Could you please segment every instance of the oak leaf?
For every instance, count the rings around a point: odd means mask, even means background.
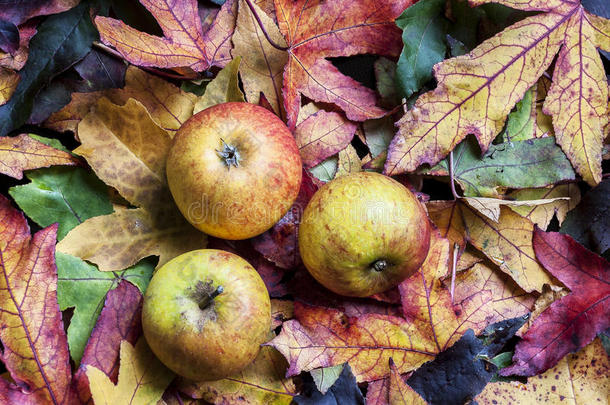
[[[571,290],[571,293],[554,302],[537,317],[516,347],[512,366],[501,370],[501,375],[509,375],[513,374],[531,376],[543,372],[556,365],[559,360],[567,354],[578,350],[592,341],[597,334],[610,327],[610,319],[607,315],[610,309],[610,265],[607,261],[580,245],[569,236],[553,232],[547,233],[537,228],[534,234],[534,246],[538,260],[556,277]]]
[[[26,134],[22,134],[15,137],[4,137],[0,138],[0,173],[19,179],[23,179],[23,171],[55,165],[80,165],[81,163],[78,158],[65,151],[59,150],[36,140]]]
[[[276,0],[275,5],[279,29],[286,39],[289,58],[284,71],[283,95],[289,128],[295,128],[301,103],[301,95],[315,101],[335,104],[344,111],[350,120],[359,121],[383,116],[386,112],[377,106],[375,93],[356,81],[340,73],[327,58],[363,54],[376,54],[395,57],[400,53],[402,46],[399,29],[395,26],[394,21],[411,2],[410,0],[390,1],[386,0],[380,1],[368,0],[346,3],[339,1],[334,2],[299,0]]]
[[[11,206],[10,202],[4,196],[0,197],[0,270],[3,274],[0,284],[0,340],[2,344],[2,360],[12,379],[16,384],[9,383],[4,379],[0,379],[0,398],[5,403],[33,404],[37,403],[74,404],[76,399],[71,383],[71,373],[67,340],[57,300],[57,277],[54,256],[54,251],[57,225],[53,225],[38,232],[32,238],[24,216]]]
[[[120,346],[120,362],[118,383],[115,385],[105,372],[92,365],[86,365],[86,375],[90,383],[90,389],[95,405],[134,404],[155,403],[160,400],[169,383],[174,379],[175,375],[156,358],[142,336],[134,346],[126,340],[122,341]]]
[[[110,291],[106,297],[104,305],[95,327],[87,344],[79,367],[74,375],[74,379],[80,401],[84,404],[92,404],[93,402],[86,373],[87,367],[92,366],[103,372],[113,383],[117,382],[119,371],[119,354],[121,342],[126,341],[134,345],[142,332],[141,323],[142,295],[137,287],[125,280],[120,282],[115,289]]]
[[[556,0],[546,2],[532,1],[497,0],[496,2],[521,10],[541,12],[516,23],[481,44],[468,54],[447,60],[436,65],[433,71],[438,84],[436,89],[421,96],[410,111],[398,122],[399,130],[390,147],[390,152],[384,170],[388,175],[414,170],[423,163],[435,164],[469,134],[475,135],[483,152],[502,129],[509,112],[552,63],[555,55],[559,53],[553,76],[553,81],[544,105],[544,111],[553,115],[553,125],[557,141],[581,176],[590,184],[597,184],[601,179],[602,130],[608,118],[607,109],[608,89],[601,60],[595,48],[610,49],[610,21],[586,12],[578,1]],[[477,0],[469,3],[475,5],[491,2],[490,0]]]
[[[115,211],[113,214],[91,218],[72,230],[57,246],[59,251],[77,256],[97,264],[102,271],[119,270],[131,266],[144,257],[151,255],[160,255],[159,266],[182,252],[204,247],[206,237],[186,222],[174,204],[165,179],[165,161],[170,144],[170,138],[167,132],[156,125],[142,104],[132,99],[123,106],[117,106],[102,98],[96,106],[78,125],[82,145],[74,151],[85,157],[100,179],[116,189],[126,200],[140,208]]]
[[[234,47],[231,52],[233,56],[241,56],[242,62],[240,69],[240,74],[247,99],[251,103],[258,104],[261,92],[271,106],[273,111],[281,118],[285,118],[282,95],[282,74],[289,57],[287,52],[274,48],[265,37],[252,12],[244,0],[239,0],[237,21],[232,40]],[[276,24],[269,16],[262,11],[258,5],[252,4],[267,33],[274,42],[282,46],[287,45]],[[269,4],[273,5],[273,1],[268,1]]]
[[[584,405],[607,402],[607,396],[610,391],[610,378],[608,372],[610,368],[610,362],[600,341],[596,339],[577,353],[568,355],[554,367],[539,375],[529,377],[526,384],[517,381],[507,382],[497,382],[488,384],[481,394],[475,398],[476,402],[481,405],[504,404],[546,403],[550,404],[559,403],[574,405]]]
[[[237,1],[229,0],[225,2],[209,29],[204,33],[198,10],[198,0],[139,0],[155,18],[163,31],[164,37],[157,37],[137,30],[116,19],[98,16],[95,21],[103,42],[114,47],[130,63],[141,66],[152,66],[165,68],[188,67],[196,71],[203,71],[212,66],[224,66],[230,59],[230,38],[234,31]]]

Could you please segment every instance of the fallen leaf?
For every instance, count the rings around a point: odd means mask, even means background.
[[[255,17],[244,0],[240,0],[236,25],[232,40],[234,47],[232,51],[233,56],[241,56],[242,62],[240,69],[240,73],[247,99],[251,103],[258,104],[261,92],[270,104],[273,110],[280,118],[285,119],[282,95],[282,74],[288,59],[288,54],[284,51],[274,48],[265,37]],[[275,43],[285,47],[286,43],[275,22],[255,4],[252,4],[266,32]],[[272,1],[266,2],[273,5]]]
[[[63,13],[51,16],[39,25],[37,34],[30,40],[28,60],[19,74],[21,78],[11,99],[5,104],[0,107],[0,137],[25,123],[31,113],[35,96],[53,77],[67,69],[89,52],[92,41],[97,38],[97,33],[90,20],[89,5],[84,3]]]
[[[337,156],[332,156],[322,161],[320,164],[319,164],[309,169],[309,171],[312,175],[314,179],[314,183],[319,187],[328,182],[332,180],[335,176],[337,172],[338,168],[338,160]]]
[[[337,172],[335,178],[347,175],[358,172],[362,170],[362,163],[359,157],[355,148],[349,143],[343,150],[339,151],[338,156],[338,163]]]
[[[117,404],[154,403],[160,400],[165,390],[175,375],[156,358],[148,346],[144,338],[140,338],[135,347],[126,340],[121,341],[119,377],[116,385],[112,382],[105,372],[92,365],[86,365],[86,375],[90,383],[90,389],[93,400],[96,405],[106,404],[111,405]]]
[[[565,221],[561,227],[561,232],[569,235],[586,247],[600,254],[605,254],[610,248],[610,235],[608,231],[610,228],[610,180],[604,180],[598,186],[587,192],[579,205],[573,210],[567,214]]]
[[[366,405],[388,405],[389,401],[389,390],[390,378],[385,378],[377,380],[368,383],[366,397]]]
[[[362,125],[367,146],[368,146],[372,157],[374,158],[387,151],[387,149],[394,135],[395,130],[392,118],[388,116],[380,119],[365,121]]]
[[[195,382],[182,379],[178,384],[179,389],[191,397],[204,400],[214,404],[230,404],[235,403],[256,405],[260,404],[287,405],[291,403],[297,392],[292,379],[284,377],[286,366],[284,358],[274,349],[270,347],[263,347],[253,362],[238,374],[217,381],[207,382]]]
[[[304,169],[299,193],[293,205],[283,217],[269,230],[258,236],[251,239],[253,247],[267,259],[274,263],[277,266],[284,269],[291,269],[295,268],[302,263],[298,248],[298,229],[301,219],[303,213],[307,204],[317,189],[308,173]]]
[[[462,251],[466,245],[465,233],[466,234],[462,218],[461,209],[461,205],[456,201],[429,201],[426,205],[429,217],[436,226],[439,232],[441,237],[448,239],[451,243],[451,245],[458,244],[458,245]]]
[[[516,207],[533,207],[555,203],[562,201],[569,204],[569,197],[558,197],[535,200],[509,200],[481,197],[462,197],[467,202],[469,206],[475,209],[480,213],[495,222],[499,222],[501,210],[500,209],[501,206]]]
[[[1,67],[0,68],[0,106],[5,104],[9,101],[18,85],[20,78],[19,74],[11,70]]]
[[[390,368],[390,377],[388,395],[388,405],[425,405],[427,404],[421,396],[408,385],[405,382],[402,378],[392,359],[390,358],[389,366]]]
[[[469,242],[482,252],[504,272],[510,276],[520,286],[527,292],[542,291],[543,284],[553,284],[553,281],[536,259],[532,243],[532,236],[534,229],[533,223],[506,207],[501,208],[500,220],[496,223],[466,204],[462,204],[461,209]]]
[[[102,271],[121,270],[150,255],[160,255],[159,266],[182,252],[205,247],[206,236],[187,223],[174,204],[165,180],[165,161],[170,143],[169,134],[154,123],[144,106],[134,100],[128,100],[124,106],[117,106],[102,98],[93,110],[79,123],[79,134],[82,144],[75,151],[86,159],[101,180],[118,190],[122,197],[140,208],[116,211],[112,214],[91,218],[72,230],[57,246],[59,251],[96,263]],[[114,156],[110,161],[106,156]]]
[[[610,263],[581,246],[569,236],[553,232],[547,233],[537,228],[534,234],[534,246],[538,260],[558,279],[571,290],[570,294],[556,301],[540,314],[516,346],[512,366],[501,370],[502,376],[512,374],[530,376],[541,373],[556,365],[558,361],[568,353],[577,351],[592,341],[597,334],[610,327],[610,319],[607,315],[609,310],[608,305],[610,294]]]
[[[19,30],[15,24],[0,17],[0,51],[5,53],[14,54],[19,48]]]
[[[432,69],[435,64],[442,61],[445,57],[446,49],[445,37],[446,23],[442,15],[444,4],[444,0],[428,0],[421,1],[406,9],[396,20],[396,25],[403,30],[402,37],[404,46],[396,67],[396,77],[403,97],[409,97],[416,92],[427,82],[432,78]]]
[[[137,287],[125,280],[120,282],[116,288],[108,292],[95,328],[88,341],[79,367],[74,375],[74,379],[80,401],[84,404],[93,404],[89,387],[89,381],[86,374],[87,367],[92,366],[102,371],[112,382],[116,383],[119,373],[119,358],[120,344],[124,340],[131,344],[135,344],[142,331],[141,324],[142,295]]]
[[[607,87],[600,58],[595,48],[610,49],[610,32],[608,20],[587,13],[578,2],[559,0],[548,2],[519,2],[508,0],[500,0],[499,3],[522,10],[539,12],[516,23],[481,44],[468,54],[447,60],[435,66],[434,74],[438,84],[436,89],[421,96],[410,111],[398,122],[399,130],[390,147],[384,173],[395,174],[414,170],[423,163],[435,164],[469,134],[475,135],[484,153],[502,128],[510,111],[552,63],[555,55],[560,53],[553,75],[553,83],[545,102],[544,110],[552,115],[557,140],[577,171],[592,186],[601,180],[601,158],[602,128],[607,119]],[[469,3],[475,5],[491,2],[487,0],[476,0]]]
[[[506,196],[518,200],[535,200],[550,198],[567,197],[567,200],[557,200],[554,202],[540,205],[528,206],[520,206],[508,205],[511,209],[523,217],[528,219],[543,229],[547,228],[554,216],[556,216],[560,225],[562,224],[568,212],[575,208],[580,201],[580,191],[577,184],[569,183],[571,184],[561,184],[546,188],[528,189],[516,190],[510,193]]]
[[[11,207],[11,203],[4,196],[0,196],[0,254],[2,258],[0,266],[3,276],[0,285],[0,339],[3,347],[2,360],[12,379],[17,385],[7,383],[3,378],[0,387],[0,395],[9,403],[60,403],[71,404],[75,403],[75,393],[71,385],[71,373],[67,340],[60,311],[57,302],[57,279],[54,255],[55,238],[57,226],[51,226],[40,231],[32,238],[26,220],[20,212]]]
[[[15,137],[0,137],[0,173],[18,179],[23,179],[23,171],[28,170],[55,165],[82,165],[79,159],[69,153],[44,144],[34,139],[26,134],[22,134]]]
[[[381,103],[384,108],[393,108],[401,103],[401,98],[396,87],[396,62],[393,61],[385,57],[379,57],[374,64],[374,68],[376,87],[378,92],[381,97]],[[391,117],[386,117],[391,121]]]
[[[25,176],[32,181],[28,184],[16,186],[9,189],[9,193],[24,212],[41,227],[45,227],[55,223],[59,224],[57,235],[59,241],[73,228],[87,219],[95,216],[113,213],[106,186],[93,174],[82,168],[55,167],[30,172]]]
[[[92,84],[94,90],[100,90],[108,88],[122,88],[125,83],[125,77],[127,66],[124,62],[103,52],[93,48],[83,59],[74,66],[75,69],[82,78]]]
[[[323,395],[327,393],[328,389],[332,387],[341,375],[342,372],[345,366],[344,364],[340,364],[340,365],[316,369],[310,371],[310,374],[315,384],[317,390]]]
[[[209,82],[202,97],[197,100],[194,106],[193,115],[205,109],[214,105],[226,102],[245,102],[244,96],[239,87],[238,73],[241,59],[241,57],[236,57],[223,68],[213,80]]]
[[[306,0],[289,1],[285,0],[276,0],[275,5],[279,28],[287,41],[289,59],[284,72],[283,96],[289,128],[295,128],[301,103],[301,95],[318,102],[333,103],[343,110],[350,120],[359,121],[383,116],[386,111],[376,106],[376,97],[374,92],[351,78],[345,76],[325,58],[330,57],[349,56],[357,54],[376,54],[393,57],[398,56],[401,49],[400,31],[394,24],[394,20],[412,3],[408,0],[392,1],[381,1],[367,0],[349,3],[316,1],[312,4]]]
[[[294,134],[296,142],[300,152],[303,163],[306,168],[310,168],[317,165],[327,158],[337,153],[346,147],[351,141],[356,130],[356,125],[346,119],[339,113],[321,110],[311,115],[302,121],[296,128]]]
[[[67,332],[71,357],[77,365],[80,362],[88,340],[95,325],[107,295],[118,286],[122,280],[127,280],[136,285],[141,291],[145,291],[154,270],[154,264],[149,260],[145,260],[123,271],[101,272],[95,267],[75,257],[58,252],[56,256],[58,271],[58,303],[62,311],[70,308],[74,309]]]
[[[323,394],[317,390],[315,383],[309,381],[305,381],[301,394],[294,398],[295,405],[326,405],[343,404],[364,405],[365,400],[356,382],[356,379],[351,372],[350,366],[346,363],[343,367],[339,377],[331,387]]]
[[[0,17],[13,23],[19,25],[24,22],[33,17],[59,13],[67,10],[77,5],[81,0],[54,0],[50,1],[46,0],[31,0],[25,3],[21,2],[6,2],[3,6],[0,12]]]
[[[610,370],[610,362],[598,338],[575,354],[570,354],[560,361],[556,366],[542,374],[530,377],[526,384],[515,381],[509,382],[497,382],[489,384],[475,399],[477,403],[483,405],[532,403],[543,404],[550,404],[563,403],[571,405],[584,405],[607,402],[607,396],[610,389],[610,380],[608,370]]]
[[[172,2],[165,0],[139,0],[155,18],[163,31],[164,37],[154,36],[137,30],[116,19],[99,16],[95,17],[95,23],[100,33],[101,40],[106,44],[112,46],[130,63],[141,66],[151,66],[165,68],[188,67],[196,71],[203,71],[212,66],[223,66],[230,61],[230,40],[235,24],[237,2],[233,0],[226,1],[209,29],[204,33],[201,20],[198,13],[198,2],[194,0],[180,0]]]
[[[464,191],[464,195],[469,196],[497,197],[505,188],[525,188],[542,187],[562,181],[575,179],[575,174],[570,162],[552,137],[522,141],[513,141],[491,146],[484,157],[480,157],[479,148],[472,137],[459,144],[454,151],[454,177]],[[449,160],[445,160],[430,170],[430,174],[439,175],[449,175]]]
[[[290,300],[275,299],[271,299],[271,316],[272,320],[271,325],[271,329],[274,329],[280,326],[285,321],[293,318],[294,314],[294,301]]]
[[[534,85],[526,92],[521,100],[517,102],[512,112],[507,116],[506,127],[500,136],[502,136],[503,142],[509,142],[522,141],[536,138],[535,134],[536,128],[536,100],[535,98],[537,94],[536,89],[537,85]]]

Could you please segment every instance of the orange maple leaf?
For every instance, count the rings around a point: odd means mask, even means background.
[[[553,76],[553,82],[544,105],[544,111],[552,116],[557,141],[579,174],[590,184],[597,184],[601,178],[601,158],[603,129],[608,120],[607,108],[608,91],[603,66],[595,47],[610,51],[610,20],[593,15],[584,10],[579,1],[565,0],[473,0],[471,5],[495,2],[521,10],[543,12],[518,22],[481,44],[468,54],[447,60],[434,66],[434,74],[439,84],[436,89],[421,96],[411,110],[398,122],[399,130],[391,145],[384,170],[388,175],[414,170],[423,163],[435,164],[469,134],[474,134],[484,152],[503,127],[508,113],[552,63],[555,55],[559,53]]]
[[[105,44],[113,46],[130,63],[141,66],[151,66],[164,68],[187,67],[200,72],[212,66],[223,66],[231,60],[230,51],[231,47],[230,40],[235,26],[236,10],[236,1],[227,0],[205,34],[198,11],[198,0],[139,0],[148,9],[158,22],[165,36],[159,37],[141,32],[116,19],[98,16],[95,20],[101,39]]]
[[[331,57],[350,56],[358,54],[376,54],[397,57],[402,49],[400,31],[393,21],[411,4],[412,0],[363,0],[356,2],[342,1],[276,0],[275,4],[279,27],[288,44],[289,59],[285,68],[283,94],[288,123],[292,129],[296,124],[302,95],[316,101],[335,104],[342,109],[350,120],[362,121],[383,116],[386,112],[376,105],[376,93],[356,81],[344,75],[325,58]]]

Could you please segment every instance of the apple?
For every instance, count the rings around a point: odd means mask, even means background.
[[[415,272],[421,265],[426,257],[430,243],[430,222],[422,205],[408,189],[392,178],[373,172],[360,172],[333,180],[319,189],[309,202],[303,214],[298,237],[300,253],[304,264],[313,277],[324,286],[335,293],[348,296],[364,297],[385,291],[395,286]]]
[[[215,249],[203,249],[185,253],[171,260],[156,271],[145,293],[142,314],[142,323],[144,335],[152,351],[169,369],[182,376],[195,381],[207,381],[221,379],[239,372],[255,359],[261,344],[265,342],[271,327],[270,299],[264,283],[258,273],[247,261],[235,254]]]
[[[272,227],[289,209],[298,195],[302,174],[300,153],[291,132],[279,118],[265,108],[250,103],[230,102],[213,106],[198,113],[185,122],[177,132],[169,152],[166,166],[167,180],[172,195],[179,209],[188,221],[201,231],[216,237],[233,240],[246,239],[260,234]]]

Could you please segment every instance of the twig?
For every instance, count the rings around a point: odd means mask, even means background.
[[[458,256],[459,248],[459,244],[454,242],[453,259],[452,261],[451,278],[450,293],[452,306],[453,304],[454,306],[454,295],[455,285],[456,271]]]
[[[196,79],[200,77],[199,75],[193,76],[187,76],[175,74],[158,69],[144,66],[138,66],[142,69],[152,74],[172,79],[185,80],[192,80]],[[93,46],[116,58],[124,61],[131,64],[130,62],[126,61],[122,55],[118,51],[103,44],[97,41],[93,41]]]
[[[250,0],[245,0],[249,8],[257,22],[265,37],[271,46],[279,50],[283,51],[287,51],[290,47],[285,47],[276,43],[270,36],[266,30],[258,14],[255,10],[253,5]]]
[[[452,150],[449,154],[449,171],[450,181],[451,191],[455,201],[460,198],[461,198],[458,194],[455,187],[454,169],[453,152]]]

